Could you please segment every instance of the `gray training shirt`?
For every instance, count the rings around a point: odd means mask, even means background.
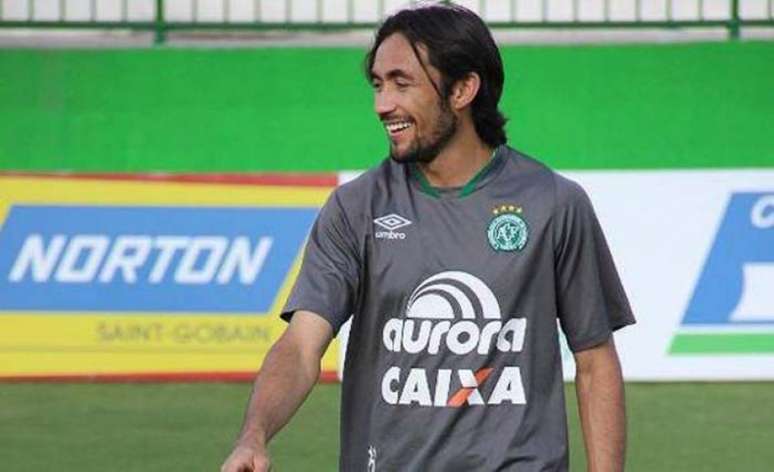
[[[418,169],[389,160],[333,192],[311,230],[300,275],[284,309],[283,318],[288,319],[295,310],[310,310],[330,321],[335,333],[351,315],[353,319],[343,378],[340,469],[344,471],[565,471],[568,467],[567,433],[557,318],[573,352],[605,342],[613,331],[635,321],[590,201],[581,188],[536,161],[505,146],[498,147],[488,165],[462,189],[442,190],[431,188]]]

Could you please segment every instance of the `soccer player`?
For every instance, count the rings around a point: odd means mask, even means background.
[[[576,386],[589,471],[620,471],[624,465],[625,415],[622,378],[612,332],[635,321],[592,207],[582,188],[506,144],[505,119],[497,108],[505,79],[499,51],[483,21],[472,12],[459,6],[433,5],[399,11],[383,23],[366,58],[366,73],[374,89],[374,107],[388,137],[391,157],[357,179],[338,188],[323,207],[309,237],[302,268],[282,315],[290,324],[266,358],[256,380],[239,440],[221,469],[226,472],[268,470],[266,443],[286,424],[318,379],[320,359],[332,338],[350,315],[352,319],[342,389],[340,470],[348,471],[567,471],[568,446],[557,318],[577,362]]]

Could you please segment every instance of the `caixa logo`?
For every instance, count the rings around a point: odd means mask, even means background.
[[[0,230],[0,310],[135,312],[190,312],[262,313],[269,310],[295,259],[317,212],[317,208],[182,207],[49,206],[18,205],[11,208]]]
[[[711,249],[683,318],[681,331],[675,339],[671,349],[673,353],[774,352],[774,192],[760,193],[734,193],[730,200]]]

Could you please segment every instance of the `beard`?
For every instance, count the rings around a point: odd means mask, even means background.
[[[439,106],[440,112],[435,126],[430,133],[428,139],[424,140],[417,136],[410,145],[409,149],[402,153],[398,154],[393,143],[390,144],[390,158],[397,163],[422,163],[426,164],[431,162],[435,159],[451,140],[456,133],[457,129],[457,118],[446,101],[439,99]]]

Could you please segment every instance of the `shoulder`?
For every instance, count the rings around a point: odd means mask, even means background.
[[[550,202],[553,209],[560,209],[567,206],[586,202],[588,198],[583,188],[575,181],[563,175],[537,159],[515,149],[507,148],[509,164],[514,174],[518,176],[520,182],[525,182],[539,192],[545,201]]]
[[[383,193],[387,191],[400,179],[403,174],[399,164],[392,162],[388,157],[378,165],[368,170],[337,187],[334,192],[335,197],[341,204],[347,208],[352,208],[361,207],[367,204],[375,194]]]
[[[387,179],[392,172],[389,160],[385,160],[378,165],[357,175],[338,186],[335,192],[340,198],[348,200],[353,199],[362,199],[363,195],[368,193],[376,186]]]
[[[386,159],[378,165],[358,175],[334,189],[325,206],[324,211],[334,212],[343,216],[355,226],[363,219],[367,219],[370,205],[376,195],[384,195],[388,193],[390,188],[399,177],[400,169],[390,159]]]
[[[569,178],[558,173],[554,172],[554,177],[555,199],[557,209],[568,208],[566,207],[590,206],[590,200],[584,188],[577,182]]]

